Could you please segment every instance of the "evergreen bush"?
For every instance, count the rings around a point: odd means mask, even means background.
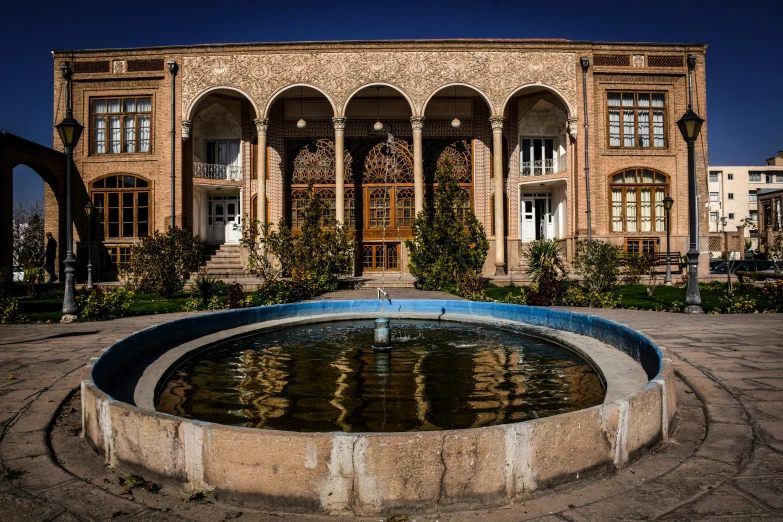
[[[453,166],[447,157],[438,164],[435,177],[436,184],[434,205],[430,206],[425,202],[423,210],[417,214],[412,229],[413,238],[405,241],[409,256],[408,268],[411,275],[415,277],[417,287],[426,290],[444,290],[448,288],[458,287],[459,280],[469,278],[473,280],[480,275],[489,247],[483,227],[471,209],[466,209],[464,222],[458,211],[468,196],[459,185],[453,171]]]

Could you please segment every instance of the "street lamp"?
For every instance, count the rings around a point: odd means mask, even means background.
[[[699,117],[692,109],[692,74],[696,61],[696,56],[688,55],[688,75],[690,96],[687,110],[681,119],[676,122],[688,148],[688,177],[689,237],[689,249],[687,253],[688,261],[688,284],[687,288],[685,313],[694,314],[704,313],[700,305],[701,299],[698,284],[698,261],[699,253],[697,245],[698,238],[697,219],[697,205],[696,201],[697,193],[695,161],[694,144],[699,134],[701,127],[705,120]]]
[[[60,68],[65,81],[66,105],[66,116],[56,127],[66,152],[66,178],[65,182],[66,188],[66,240],[67,252],[65,262],[65,284],[63,306],[63,316],[60,322],[69,323],[77,319],[77,308],[75,300],[75,277],[76,261],[73,251],[73,235],[72,230],[73,226],[72,211],[72,167],[73,151],[80,138],[83,128],[72,116],[70,93],[70,86],[72,71],[67,63]]]
[[[666,271],[664,283],[667,285],[671,285],[672,281],[671,274],[670,240],[670,210],[672,209],[674,201],[669,194],[664,198],[663,203],[666,215],[666,251],[667,249],[666,258]]]
[[[92,219],[91,217],[95,208],[92,202],[88,201],[84,208],[86,214],[88,219],[88,253],[87,276],[87,289],[93,289],[92,267],[91,258],[91,239]]]

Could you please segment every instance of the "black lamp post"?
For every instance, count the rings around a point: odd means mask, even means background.
[[[704,121],[692,110],[692,72],[696,62],[696,56],[688,55],[688,67],[689,89],[691,93],[689,99],[688,109],[681,119],[676,122],[688,148],[688,184],[689,192],[688,196],[689,218],[689,249],[687,253],[688,261],[688,284],[687,288],[685,313],[694,314],[702,313],[700,292],[698,285],[698,262],[699,252],[697,244],[698,240],[697,215],[697,192],[694,145]]]
[[[84,208],[86,214],[88,219],[88,253],[87,276],[87,289],[93,289],[92,267],[91,258],[91,239],[92,219],[92,215],[95,207],[91,201],[88,201]]]
[[[70,84],[72,72],[67,63],[60,68],[65,81],[66,105],[66,116],[56,127],[65,149],[66,155],[66,244],[67,250],[65,262],[65,284],[63,306],[63,315],[61,322],[71,322],[75,320],[78,309],[75,300],[75,279],[76,259],[73,252],[73,244],[72,193],[72,165],[73,151],[80,138],[83,128],[73,117],[70,96]]]
[[[670,240],[670,211],[673,206],[674,201],[669,194],[664,198],[663,203],[666,215],[666,256],[666,272],[664,281],[666,285],[671,285],[672,281],[671,274]]]

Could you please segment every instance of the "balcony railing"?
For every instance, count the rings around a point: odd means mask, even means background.
[[[555,174],[567,171],[568,168],[567,153],[558,157],[541,160],[530,161],[521,163],[521,176],[537,176],[549,174]]]
[[[241,166],[223,165],[194,162],[193,178],[199,178],[225,180],[232,180],[237,181],[241,180]]]

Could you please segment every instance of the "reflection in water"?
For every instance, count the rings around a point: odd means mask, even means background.
[[[598,376],[584,360],[559,346],[509,330],[454,323],[415,321],[397,321],[392,324],[392,350],[384,353],[372,349],[373,325],[368,321],[291,328],[226,343],[183,364],[166,384],[158,400],[157,410],[180,416],[231,425],[309,432],[316,431],[370,432],[460,429],[521,421],[589,407],[603,402],[604,390]]]

